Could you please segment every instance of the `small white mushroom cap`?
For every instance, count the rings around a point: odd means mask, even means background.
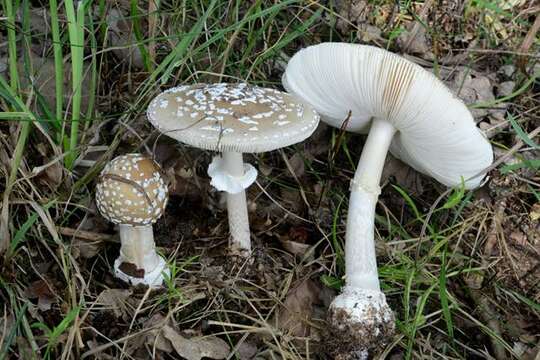
[[[107,164],[102,171],[96,187],[96,201],[98,209],[103,216],[113,223],[140,226],[152,224],[164,213],[168,199],[168,189],[161,175],[158,165],[152,160],[140,154],[125,154],[117,157]]]
[[[390,122],[397,130],[389,150],[417,170],[431,176],[447,186],[461,185],[461,176],[466,180],[489,166],[493,160],[493,153],[490,144],[476,126],[469,110],[445,85],[432,74],[421,67],[393,53],[371,46],[341,43],[324,43],[303,49],[292,57],[283,76],[283,84],[288,91],[312,104],[321,115],[324,122],[339,128],[351,112],[346,130],[354,132],[367,132],[373,117]],[[475,188],[483,180],[481,175],[466,182],[466,188]]]
[[[150,103],[147,114],[149,121],[161,132],[179,141],[198,148],[222,152],[227,151],[246,153],[255,153],[269,151],[291,145],[302,141],[311,135],[318,125],[319,117],[312,107],[307,103],[299,100],[286,93],[272,89],[253,86],[243,83],[233,84],[220,83],[216,84],[197,84],[172,88],[160,94]]]

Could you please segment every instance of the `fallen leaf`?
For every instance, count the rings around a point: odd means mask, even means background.
[[[306,337],[310,335],[310,323],[312,316],[314,303],[319,302],[320,285],[311,280],[305,280],[290,290],[287,294],[282,306],[278,309],[275,321],[276,327],[288,334],[295,337]]]
[[[386,159],[385,164],[381,178],[381,183],[386,182],[391,177],[393,177],[398,185],[406,190],[410,195],[421,195],[424,191],[422,177],[422,175],[402,161],[389,154]]]
[[[308,242],[310,234],[308,229],[304,227],[300,226],[292,226],[289,230],[288,234],[284,236],[279,236],[279,239],[284,249],[295,255],[300,256],[304,256],[311,246]]]
[[[423,25],[416,27],[417,31],[415,32],[407,30],[402,32],[397,38],[397,42],[401,49],[408,53],[421,55],[423,58],[428,59],[434,57],[430,50],[431,48],[428,43],[428,39],[427,35],[426,30]]]
[[[526,235],[519,231],[513,231],[509,236],[512,241],[516,244],[521,246],[525,246],[528,244],[528,240]]]
[[[149,319],[144,323],[144,328],[150,328],[155,326],[159,326],[159,328],[152,330],[148,332],[145,338],[145,343],[151,347],[167,353],[172,353],[173,349],[171,342],[165,338],[161,331],[163,323],[165,325],[165,317],[159,313],[156,313]]]
[[[119,8],[113,8],[107,14],[106,21],[109,26],[109,30],[108,34],[110,43],[113,48],[112,52],[119,60],[126,61],[136,68],[142,68],[144,65],[142,54],[137,44],[137,40],[132,28],[132,22]]]
[[[382,31],[377,27],[366,23],[358,24],[359,30],[357,36],[358,39],[364,43],[375,43],[386,44],[386,39],[382,35]]]
[[[56,302],[54,292],[48,282],[44,280],[40,279],[40,280],[35,281],[26,289],[25,293],[28,298],[33,299],[38,298],[38,306],[39,310],[43,311],[50,310],[52,305]]]
[[[299,153],[295,153],[293,156],[288,159],[291,171],[293,172],[295,176],[299,178],[303,176],[305,173],[305,165],[303,157],[304,156]]]
[[[338,4],[338,9],[340,16],[337,21],[336,25],[339,31],[344,34],[348,32],[351,24],[356,24],[365,22],[367,20],[368,12],[368,0],[341,0]]]
[[[56,93],[55,76],[56,72],[54,60],[51,58],[46,58],[36,54],[31,54],[33,73],[29,74],[24,67],[24,62],[19,62],[18,66],[21,77],[21,82],[22,88],[32,91],[37,92],[42,95],[50,109],[54,109],[56,101]],[[90,78],[89,63],[83,63],[83,75],[81,91],[82,95],[81,100],[81,112],[86,111],[90,97]],[[65,104],[70,103],[72,98],[71,85],[71,63],[67,60],[64,64],[64,72],[63,76],[64,82],[64,98]],[[30,90],[30,85],[32,85],[33,90]]]
[[[230,347],[225,341],[217,337],[213,336],[191,338],[187,338],[181,335],[174,329],[167,325],[162,328],[164,337],[168,339],[177,353],[188,360],[199,360],[205,357],[212,359],[224,359],[230,354]]]
[[[453,83],[449,85],[460,98],[468,105],[482,103],[492,102],[495,98],[491,81],[487,76],[472,74],[468,69],[461,71],[455,76]],[[488,109],[475,108],[470,110],[475,118],[480,118],[488,114]]]
[[[106,289],[101,292],[96,299],[96,303],[101,305],[112,311],[116,318],[122,318],[128,315],[128,310],[126,305],[126,301],[133,293],[129,290],[121,289]]]
[[[497,87],[497,94],[499,97],[503,97],[508,96],[513,93],[515,86],[515,82],[513,81],[507,81],[500,83]]]
[[[104,233],[107,231],[108,225],[103,218],[99,216],[89,216],[83,219],[81,223],[75,228],[60,227],[58,229],[61,234],[72,239],[71,248],[72,255],[76,258],[91,258],[97,255],[101,251],[105,244],[105,241],[112,241],[114,236]]]
[[[250,342],[246,341],[243,341],[238,347],[236,353],[240,360],[250,360],[254,358],[258,351],[258,347],[254,344]]]

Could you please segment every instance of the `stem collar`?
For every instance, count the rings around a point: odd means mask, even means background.
[[[255,182],[257,175],[257,171],[251,164],[243,163],[244,173],[242,176],[235,176],[230,174],[225,168],[225,162],[223,158],[219,156],[215,156],[210,164],[208,168],[208,174],[211,178],[211,185],[220,191],[225,191],[231,194],[236,194],[241,192]]]

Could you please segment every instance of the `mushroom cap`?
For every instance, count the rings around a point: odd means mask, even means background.
[[[346,130],[354,132],[364,133],[368,131],[373,118],[383,119],[391,123],[397,130],[390,147],[391,153],[421,172],[431,176],[447,186],[461,185],[462,176],[468,189],[479,185],[483,176],[468,179],[488,167],[494,160],[491,146],[476,125],[467,107],[434,75],[400,56],[372,46],[341,43],[323,43],[300,50],[290,59],[282,80],[285,87],[288,91],[310,103],[321,114],[322,120],[332,126],[340,128],[351,111]]]
[[[274,150],[300,142],[312,134],[319,122],[319,116],[309,104],[299,100],[286,93],[272,89],[253,86],[243,83],[234,84],[218,83],[216,84],[197,84],[172,88],[160,94],[150,103],[147,114],[149,121],[161,132],[179,141],[198,148],[222,152],[227,151],[254,153]]]
[[[102,171],[96,187],[96,201],[98,209],[103,216],[113,223],[140,226],[152,224],[164,213],[168,199],[168,189],[161,175],[159,166],[152,160],[140,154],[125,154],[117,157],[108,163]]]

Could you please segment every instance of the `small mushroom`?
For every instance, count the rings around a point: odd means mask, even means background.
[[[256,180],[257,172],[254,167],[243,162],[243,153],[257,153],[274,150],[300,142],[312,134],[319,122],[319,117],[310,105],[287,94],[276,90],[248,85],[244,83],[235,84],[219,83],[217,84],[199,84],[172,88],[159,95],[150,103],[147,115],[150,122],[161,132],[181,142],[198,148],[220,152],[221,156],[214,157],[208,169],[212,185],[219,190],[227,192],[227,204],[232,250],[244,255],[250,254],[251,249],[250,235],[245,190]]]
[[[156,253],[152,225],[164,212],[168,199],[168,189],[162,178],[159,166],[152,160],[140,154],[125,154],[117,157],[107,164],[101,173],[96,188],[96,204],[103,217],[112,222],[119,225],[121,244],[120,255],[116,260],[114,266],[115,276],[133,285],[144,284],[153,287],[161,286],[165,275],[169,276],[170,272],[164,259]]]
[[[388,150],[420,172],[431,176],[447,186],[457,186],[464,182],[466,188],[474,188],[481,184],[483,176],[475,176],[493,163],[492,147],[476,126],[469,110],[444,84],[423,68],[401,57],[384,50],[369,46],[340,43],[324,43],[301,50],[290,59],[282,80],[287,90],[308,102],[321,114],[322,120],[332,126],[355,132],[369,132],[351,186],[345,243],[346,283],[342,292],[330,306],[328,318],[334,341],[330,339],[328,349],[335,355],[367,354],[385,342],[394,331],[394,318],[379,284],[374,243],[374,224],[375,208],[380,191],[379,183],[386,155]]]

